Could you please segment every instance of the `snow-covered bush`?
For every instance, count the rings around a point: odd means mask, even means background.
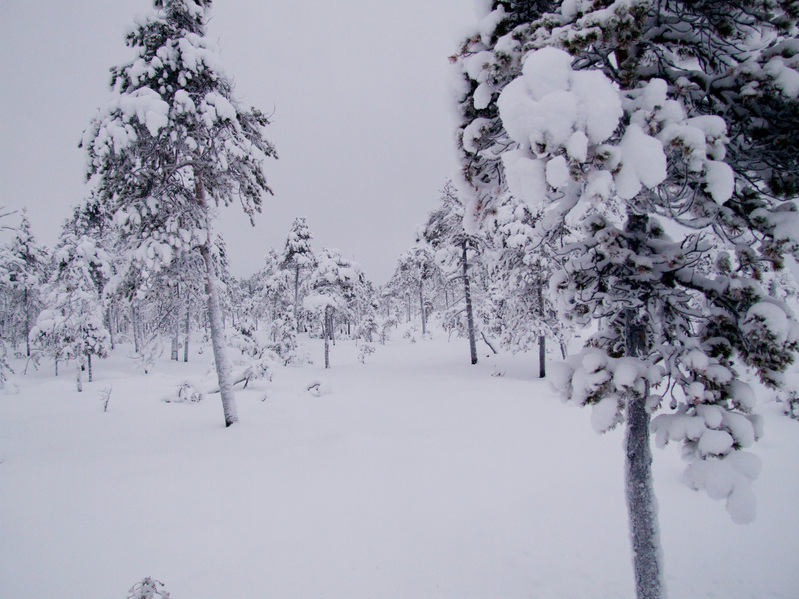
[[[375,348],[372,344],[368,343],[364,343],[360,345],[358,352],[358,360],[363,364],[365,364],[366,358],[371,355],[375,353]]]
[[[128,592],[128,599],[169,599],[170,595],[164,588],[163,582],[147,577],[135,584]]]

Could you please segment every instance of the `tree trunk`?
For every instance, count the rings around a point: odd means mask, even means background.
[[[325,370],[330,368],[329,358],[330,320],[328,312],[328,308],[326,308],[323,320],[324,324],[323,326],[324,348],[325,366]]]
[[[211,248],[212,238],[208,212],[205,202],[205,193],[200,174],[195,171],[195,193],[198,204],[203,208],[206,221],[205,226],[207,236],[205,242],[199,247],[205,268],[205,290],[209,325],[211,330],[211,338],[226,428],[238,421],[237,410],[231,377],[230,366],[227,359],[224,335],[223,315],[221,309]]]
[[[215,278],[214,266],[210,246],[210,241],[206,241],[199,249],[205,264],[205,288],[209,322],[212,344],[224,414],[225,426],[228,427],[238,420],[235,398],[231,381],[229,364],[227,359],[222,320],[222,316]]]
[[[110,305],[105,312],[105,319],[107,327],[109,334],[109,338],[111,350],[115,350],[115,343],[113,322],[113,310]]]
[[[625,449],[626,453],[625,479],[637,599],[664,599],[665,589],[662,576],[661,553],[656,499],[654,493],[651,467],[652,461],[650,442],[650,416],[645,407],[649,389],[648,384],[642,397],[632,393],[627,402]],[[633,311],[629,310],[625,313],[626,354],[631,357],[640,357],[646,353],[646,332],[643,324],[636,321]]]
[[[539,351],[539,378],[546,378],[546,337],[543,335],[539,335],[538,343]]]
[[[478,360],[477,356],[474,323],[469,279],[468,272],[467,245],[465,240],[462,244],[462,264],[465,296],[467,319],[467,324],[471,357],[471,364],[477,364]]]
[[[30,343],[29,336],[31,328],[31,313],[29,303],[29,292],[27,287],[25,287],[24,292],[24,301],[25,323],[26,354],[29,358],[31,354],[30,349]]]
[[[299,284],[299,276],[300,268],[298,264],[295,267],[294,296],[294,312],[296,332],[300,332],[299,313],[299,302],[298,298]]]
[[[134,347],[134,351],[136,355],[140,354],[140,337],[139,324],[137,314],[137,308],[133,303],[131,306],[131,323],[133,331]]]
[[[82,369],[83,365],[81,360],[78,360],[76,364],[76,384],[78,393],[83,391],[82,378]]]
[[[424,301],[423,288],[423,280],[420,279],[419,284],[419,294],[420,308],[422,327],[422,335],[426,335],[426,318]]]
[[[186,292],[186,313],[185,326],[184,349],[184,357],[183,359],[184,363],[188,363],[189,353],[190,329],[191,305],[191,298],[190,293]]]
[[[88,382],[93,382],[92,360],[92,356],[91,354],[87,354],[86,359],[87,357],[87,370]]]
[[[179,283],[175,289],[173,301],[173,319],[172,321],[173,331],[171,343],[171,355],[170,359],[174,361],[179,361],[179,345],[180,323],[179,309],[180,303]]]

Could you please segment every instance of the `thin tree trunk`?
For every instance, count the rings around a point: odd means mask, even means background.
[[[78,393],[83,391],[82,378],[82,361],[78,359],[76,366],[76,384]]]
[[[191,295],[187,291],[186,296],[186,312],[185,327],[184,350],[184,363],[188,363],[189,353],[190,329],[191,305]]]
[[[105,312],[105,318],[109,334],[109,338],[111,350],[115,350],[115,340],[113,326],[113,311],[110,305]]]
[[[138,311],[134,303],[131,306],[131,323],[133,331],[134,345],[134,351],[136,354],[140,354],[140,335],[138,318],[137,313]]]
[[[421,317],[422,327],[422,334],[425,335],[426,333],[426,318],[424,301],[423,288],[423,280],[420,279],[419,284],[419,296]]]
[[[539,378],[546,378],[546,337],[543,335],[539,335],[538,343],[539,349]]]
[[[180,328],[179,301],[180,297],[179,288],[179,284],[178,284],[174,293],[173,306],[174,306],[173,327],[173,332],[171,344],[171,360],[175,361],[179,361],[179,340]]]
[[[484,332],[481,332],[481,337],[491,350],[494,355],[497,355],[498,353],[494,346],[488,339]]]
[[[300,329],[299,318],[299,294],[298,296],[299,288],[299,275],[300,269],[299,265],[295,265],[294,297],[294,308],[295,326],[298,333]]]
[[[93,382],[92,360],[92,356],[91,354],[87,354],[87,368],[88,382]]]
[[[31,328],[31,318],[29,302],[29,292],[27,287],[25,287],[24,292],[24,301],[25,323],[26,356],[30,358],[30,343],[29,336]]]
[[[471,360],[471,364],[477,364],[478,361],[476,348],[475,331],[473,316],[469,277],[468,276],[467,244],[465,240],[462,244],[462,264],[465,296],[467,319],[467,324],[470,348]]]
[[[323,328],[324,346],[325,368],[328,369],[330,368],[329,357],[329,345],[330,333],[329,329],[330,325],[330,319],[328,313],[328,308],[326,308],[325,313],[323,320],[324,323]]]

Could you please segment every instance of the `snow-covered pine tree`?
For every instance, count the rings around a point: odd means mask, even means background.
[[[422,336],[427,334],[427,316],[428,308],[425,291],[425,287],[436,276],[438,269],[431,248],[424,243],[418,243],[402,253],[398,259],[395,276],[401,282],[401,286],[418,299],[420,317],[422,329]]]
[[[478,360],[476,345],[476,332],[473,302],[474,277],[472,271],[476,257],[482,252],[486,244],[485,235],[479,231],[467,232],[464,227],[465,208],[453,184],[448,180],[441,191],[441,204],[437,209],[429,213],[427,222],[419,229],[418,237],[430,246],[434,252],[436,260],[450,280],[459,280],[463,286],[464,307],[467,323],[467,335],[469,340],[471,364],[476,364]]]
[[[496,333],[501,344],[512,351],[528,351],[537,346],[539,355],[539,377],[544,378],[546,371],[546,337],[556,340],[564,352],[569,329],[558,317],[549,292],[549,281],[557,264],[557,257],[536,234],[535,227],[538,218],[524,201],[509,194],[504,194],[496,203],[489,234],[492,239],[493,259],[488,262],[490,286],[487,301],[488,307],[484,309],[492,330]]]
[[[8,303],[13,310],[13,342],[16,343],[20,336],[25,339],[27,357],[31,356],[29,334],[41,308],[40,288],[44,280],[46,267],[49,261],[49,255],[47,249],[37,243],[32,233],[26,211],[23,210],[20,223],[7,247],[3,248],[1,270],[5,291],[9,294]]]
[[[311,271],[316,265],[316,259],[311,245],[312,235],[305,218],[299,217],[294,220],[288,235],[280,259],[281,267],[293,271],[294,301],[294,319],[298,326],[298,331],[300,326],[300,275],[303,270]]]
[[[102,290],[111,272],[111,261],[107,254],[91,237],[76,234],[68,221],[53,255],[55,268],[44,292],[44,303],[46,307],[39,315],[30,335],[34,342],[54,359],[57,374],[59,360],[77,360],[77,390],[82,391],[82,371],[87,370],[89,383],[93,379],[92,356],[107,357],[110,340],[105,324],[105,311],[102,299]]]
[[[485,2],[486,10],[474,34],[466,39],[457,54],[450,59],[456,63],[461,78],[457,98],[461,121],[459,128],[458,146],[463,178],[468,184],[463,191],[469,193],[464,198],[466,219],[464,224],[469,232],[473,232],[505,187],[501,158],[502,152],[510,142],[501,122],[496,101],[505,86],[521,72],[521,44],[515,30],[556,9],[560,2],[556,0],[490,0]]]
[[[238,420],[225,349],[217,278],[212,220],[217,206],[227,206],[238,198],[245,213],[251,218],[261,207],[262,196],[269,191],[262,169],[267,158],[276,156],[273,147],[262,135],[268,119],[258,110],[244,106],[232,96],[232,82],[223,69],[216,46],[205,34],[211,0],[154,0],[155,11],[138,22],[126,41],[136,52],[136,58],[127,64],[112,68],[112,98],[100,111],[84,134],[82,145],[88,153],[88,178],[93,181],[106,213],[119,226],[127,260],[126,272],[137,271],[144,277],[170,263],[176,251],[198,251],[203,257],[206,299],[226,427]]]
[[[323,248],[317,258],[317,265],[310,277],[311,291],[304,299],[304,307],[321,319],[325,356],[325,368],[330,368],[329,351],[329,342],[334,341],[335,319],[352,319],[352,309],[357,296],[359,282],[364,278],[357,264],[343,257],[339,250]]]
[[[564,268],[552,278],[552,288],[560,294],[562,316],[584,324],[603,322],[580,355],[570,357],[556,378],[564,394],[579,405],[593,405],[592,422],[599,432],[626,421],[627,494],[638,597],[664,597],[655,503],[651,484],[650,417],[659,407],[670,408],[651,423],[659,445],[680,440],[689,464],[684,480],[725,501],[735,522],[752,519],[755,501],[748,482],[760,468],[756,457],[743,451],[761,435],[751,388],[741,380],[740,364],[755,370],[764,384],[777,386],[798,345],[799,326],[785,304],[767,295],[760,282],[764,271],[781,268],[784,254],[799,250],[799,215],[793,202],[798,174],[796,136],[790,134],[799,114],[799,62],[795,2],[666,2],[650,0],[578,1],[559,2],[552,11],[502,34],[474,74],[504,72],[502,91],[487,101],[495,103],[504,143],[473,147],[474,155],[493,162],[498,191],[507,188],[543,214],[538,229],[546,239],[561,236]],[[465,127],[463,140],[482,139],[483,123]],[[471,65],[473,51],[468,47],[460,62]],[[575,234],[562,238],[567,225]]]

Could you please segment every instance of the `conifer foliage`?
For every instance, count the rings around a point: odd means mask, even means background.
[[[651,423],[659,446],[677,440],[689,462],[685,482],[725,501],[734,521],[746,522],[754,516],[754,499],[749,483],[760,468],[756,457],[743,451],[760,436],[759,420],[752,415],[753,391],[739,379],[742,364],[755,370],[764,384],[777,387],[798,346],[799,327],[787,305],[767,295],[761,283],[764,273],[782,268],[784,253],[799,250],[799,214],[793,202],[799,170],[795,138],[788,135],[799,113],[799,61],[795,3],[775,1],[722,2],[622,1],[495,2],[457,58],[466,84],[461,93],[463,174],[474,190],[473,220],[483,220],[506,192],[525,201],[537,215],[537,236],[558,251],[561,268],[551,278],[561,317],[579,324],[603,323],[580,354],[567,358],[554,379],[568,400],[593,407],[592,422],[599,432],[626,422],[627,493],[638,597],[664,597],[649,445],[650,417],[661,407],[668,409]]]
[[[102,200],[106,216],[120,228],[125,254],[122,277],[136,273],[144,277],[169,264],[176,252],[199,252],[203,258],[207,302],[226,425],[230,425],[237,419],[222,330],[212,225],[215,209],[238,200],[251,221],[254,213],[260,211],[263,194],[270,193],[262,169],[267,158],[276,156],[273,147],[262,135],[268,119],[256,109],[245,107],[232,96],[232,80],[226,75],[213,42],[205,34],[211,0],[154,0],[154,12],[139,21],[125,41],[137,54],[131,62],[111,69],[112,96],[87,129],[82,144],[88,155],[87,175]]]

